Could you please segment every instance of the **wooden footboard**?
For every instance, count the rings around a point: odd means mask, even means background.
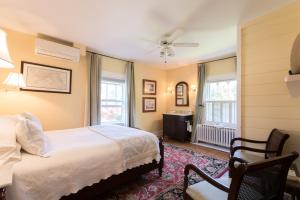
[[[61,200],[73,200],[94,199],[98,196],[123,184],[133,180],[144,174],[145,174],[155,169],[158,169],[159,176],[162,176],[163,169],[164,163],[164,149],[163,140],[161,137],[159,140],[159,145],[161,158],[159,162],[155,161],[154,159],[152,163],[147,164],[131,169],[127,170],[124,172],[120,174],[116,175],[114,175],[105,180],[102,180],[98,183],[91,185],[93,186],[88,186],[82,189],[75,194],[73,194],[66,196],[62,197]]]

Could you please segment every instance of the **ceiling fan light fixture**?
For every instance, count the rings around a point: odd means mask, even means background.
[[[164,57],[165,54],[164,51],[161,51],[160,53],[160,57]]]

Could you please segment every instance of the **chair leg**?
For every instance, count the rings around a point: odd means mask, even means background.
[[[234,167],[234,162],[231,158],[229,161],[228,167],[229,165],[229,178],[232,178],[232,170]]]
[[[159,174],[159,176],[162,177],[163,170],[162,167],[160,167],[158,168]]]

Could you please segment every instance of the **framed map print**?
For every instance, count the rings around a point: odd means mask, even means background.
[[[61,68],[52,66],[34,63],[22,61],[21,64],[21,72],[23,75],[26,87],[21,88],[21,90],[28,91],[45,92],[58,93],[62,93],[71,94],[72,69]]]

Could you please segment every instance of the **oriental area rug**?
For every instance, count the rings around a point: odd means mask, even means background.
[[[101,197],[101,199],[110,200],[183,200],[183,190],[184,168],[187,164],[193,164],[204,171],[211,176],[215,178],[218,178],[228,171],[228,161],[222,160],[216,158],[192,151],[192,150],[179,147],[169,144],[165,144],[165,157],[163,173],[162,177],[159,177],[157,169],[142,176],[137,180],[126,185],[121,186],[120,188],[109,193],[104,196],[106,197]],[[189,179],[189,182],[194,183],[198,182],[202,180],[200,177],[195,174],[192,174]]]

